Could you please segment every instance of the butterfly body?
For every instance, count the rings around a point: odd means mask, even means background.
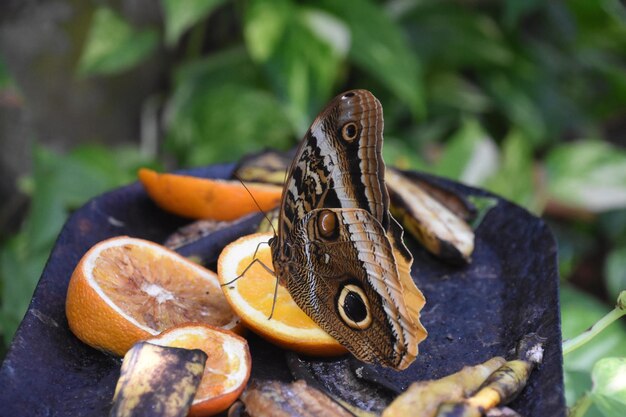
[[[425,301],[410,277],[411,255],[402,242],[402,229],[389,213],[389,199],[384,181],[384,163],[381,155],[383,122],[381,105],[372,94],[364,90],[353,90],[336,97],[316,119],[307,133],[290,167],[281,203],[278,234],[270,243],[275,271],[279,280],[288,290],[296,302],[314,321],[346,347],[359,359],[401,369],[407,368],[417,354],[417,344],[427,336],[419,321],[419,312]]]

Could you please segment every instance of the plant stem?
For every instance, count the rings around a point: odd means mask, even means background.
[[[589,329],[574,338],[564,341],[562,347],[564,356],[579,348],[592,339],[609,325],[623,316],[626,315],[626,307],[622,301],[626,292],[624,290],[618,299],[617,306],[610,312],[597,322]]]
[[[568,417],[583,417],[592,403],[592,399],[587,391],[574,405],[569,411]]]

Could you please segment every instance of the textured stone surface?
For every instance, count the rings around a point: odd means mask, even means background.
[[[402,388],[412,380],[437,378],[456,371],[465,365],[481,362],[495,355],[508,355],[521,337],[530,332],[538,332],[547,338],[545,361],[532,375],[528,387],[511,406],[526,417],[565,416],[563,392],[556,250],[554,239],[544,223],[521,208],[501,200],[490,212],[478,229],[474,261],[467,267],[448,266],[434,258],[409,239],[408,244],[415,257],[413,274],[427,298],[422,320],[431,335],[420,347],[420,356],[409,369],[401,373],[380,369],[368,368],[393,387]],[[61,232],[35,292],[28,311],[21,324],[0,371],[0,416],[30,415],[35,416],[108,416],[121,361],[84,345],[68,329],[64,309],[65,297],[70,276],[79,259],[95,243],[111,236],[128,235],[160,242],[186,221],[161,211],[148,198],[139,184],[134,184],[96,198],[74,213]],[[289,380],[290,374],[286,360],[279,350],[251,334],[250,340],[253,363],[253,378]],[[188,171],[198,176],[223,178],[230,174],[232,165],[221,165]],[[337,379],[332,366],[317,366],[325,372],[317,375],[321,381]],[[239,234],[249,233],[250,224],[239,224],[237,230],[222,235],[230,239]],[[463,193],[480,193],[480,191],[444,182]],[[210,244],[212,250],[218,252],[223,245]]]

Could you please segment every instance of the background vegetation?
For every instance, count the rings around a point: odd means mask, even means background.
[[[564,338],[574,337],[609,311],[626,282],[626,9],[618,0],[526,1],[347,0],[295,1],[162,0],[153,4],[150,12],[157,18],[137,23],[123,0],[80,8],[78,24],[63,26],[78,51],[70,57],[70,96],[80,94],[80,86],[127,81],[140,83],[146,67],[156,68],[156,82],[143,94],[118,91],[120,99],[140,100],[139,110],[130,115],[136,138],[121,144],[113,135],[92,135],[61,149],[33,141],[31,173],[18,181],[19,191],[30,199],[18,229],[0,236],[0,331],[7,346],[22,317],[52,245],[68,213],[102,191],[134,181],[136,168],[147,165],[168,169],[237,160],[242,154],[268,147],[288,149],[297,142],[323,104],[334,95],[349,88],[370,88],[385,108],[385,157],[388,163],[427,171],[493,190],[546,218],[558,238],[562,281],[561,306]],[[625,370],[626,328],[617,322],[584,347],[565,357],[567,402],[571,405],[583,395],[594,403],[584,415],[622,416],[626,401],[626,388],[610,391],[604,382]],[[24,80],[6,55],[0,69],[0,101],[15,100],[27,113],[36,106]]]

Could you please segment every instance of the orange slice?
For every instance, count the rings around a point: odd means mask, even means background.
[[[237,399],[245,387],[251,373],[251,357],[246,340],[229,331],[206,325],[192,325],[175,327],[148,341],[150,343],[166,346],[190,349],[200,349],[207,354],[205,369],[189,412],[188,416],[210,416],[224,411]]]
[[[246,183],[247,190],[239,181],[209,179],[173,174],[161,174],[149,169],[143,168],[138,171],[139,178],[151,199],[162,209],[180,216],[197,219],[213,219],[223,221],[233,220],[259,210],[255,200],[263,211],[268,211],[277,206],[280,201],[282,190],[280,186],[257,183]]]
[[[276,299],[275,309],[272,318],[268,320],[272,308],[276,278],[256,262],[242,277],[223,287],[227,300],[246,326],[263,337],[279,346],[306,354],[326,356],[331,356],[346,353],[346,349],[316,324],[300,309],[284,287],[279,286]],[[257,233],[239,239],[225,247],[218,260],[218,278],[223,285],[237,278],[252,261],[252,257],[259,244],[268,242],[272,235],[271,233]],[[272,268],[271,252],[268,244],[260,244],[256,257],[268,267]]]
[[[182,323],[193,322],[205,323],[228,329],[237,328],[239,320],[226,301],[215,274],[160,245],[144,240],[122,236],[109,239],[96,244],[82,258],[71,276],[66,301],[66,313],[70,329],[82,341],[96,348],[122,356],[134,343],[156,335],[164,330]]]

